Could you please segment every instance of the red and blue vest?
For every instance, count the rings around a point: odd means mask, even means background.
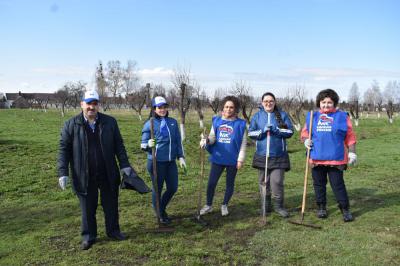
[[[344,160],[344,153],[345,151],[344,142],[347,132],[347,113],[337,110],[332,113],[326,113],[314,112],[313,120],[312,135],[311,139],[312,139],[313,144],[310,155],[311,159],[316,160],[335,160],[339,161]],[[308,113],[306,120],[307,129],[309,130],[310,113]]]
[[[218,116],[214,117],[212,123],[216,138],[216,142],[212,145],[208,146],[207,149],[211,154],[210,159],[211,162],[222,165],[236,165],[246,127],[246,122],[242,119],[239,118],[232,121],[222,119],[222,117]]]

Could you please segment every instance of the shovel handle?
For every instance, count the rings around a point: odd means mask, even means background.
[[[200,152],[201,168],[200,168],[201,170],[199,182],[199,189],[197,207],[197,214],[200,219],[201,200],[202,196],[203,181],[205,172],[205,153],[203,148],[201,146],[200,148]],[[207,139],[206,132],[206,128],[204,128],[203,131],[203,137],[204,135]]]
[[[152,160],[153,180],[153,184],[154,190],[156,194],[156,206],[157,222],[160,223],[160,200],[158,188],[158,182],[157,169],[157,165],[156,156],[155,147],[153,147],[151,148],[152,152]],[[150,135],[153,140],[154,138],[154,117],[151,117],[150,120]]]
[[[308,173],[309,169],[310,147],[307,148],[306,165],[304,179],[303,196],[302,200],[301,215],[303,221],[305,208],[306,202],[307,184]],[[310,115],[308,135],[308,137],[310,140],[312,135],[313,117],[313,112],[311,109]]]

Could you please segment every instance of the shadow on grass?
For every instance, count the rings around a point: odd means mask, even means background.
[[[370,188],[358,188],[356,189],[347,190],[352,204],[351,208],[353,209],[353,214],[357,217],[363,216],[363,215],[369,213],[367,212],[372,212],[381,208],[386,208],[400,205],[399,198],[399,193],[386,193],[378,194],[379,190]]]

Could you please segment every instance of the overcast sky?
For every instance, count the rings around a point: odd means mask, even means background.
[[[189,66],[194,76],[204,88],[210,92],[217,87],[229,88],[235,80],[245,80],[253,89],[254,96],[270,90],[280,97],[289,87],[305,86],[308,91],[308,96],[313,98],[320,89],[333,88],[345,99],[353,82],[357,82],[362,92],[376,79],[383,90],[388,80],[400,80],[400,0],[268,0],[260,1],[176,0],[110,1],[88,0],[40,1],[0,0],[0,92],[54,92],[66,82],[82,80],[93,86],[95,68],[99,61],[119,60],[125,64],[130,59],[137,61],[142,82],[163,82],[166,87],[171,86],[170,77],[173,70],[178,64]]]

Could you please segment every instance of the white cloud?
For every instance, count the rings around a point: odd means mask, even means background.
[[[142,69],[138,71],[139,74],[145,77],[150,77],[161,78],[170,77],[174,72],[173,70],[162,67],[156,67],[152,69]]]

